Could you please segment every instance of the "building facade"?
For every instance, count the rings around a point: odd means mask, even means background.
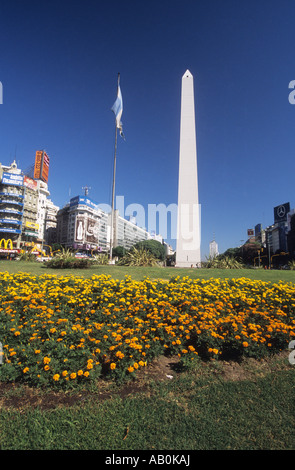
[[[110,248],[111,220],[111,213],[107,213],[102,210],[97,203],[86,195],[73,197],[69,203],[58,211],[57,216],[57,242],[67,247],[75,250],[99,252],[107,252]],[[115,209],[113,221],[114,233],[113,247],[121,246],[128,250],[139,241],[154,239],[163,242],[162,237],[158,235],[152,235],[145,229],[137,226],[134,219],[128,220],[119,215],[119,211]]]
[[[12,244],[13,249],[22,250],[27,250],[35,246],[40,249],[44,244],[48,244],[55,239],[56,221],[56,214],[59,208],[47,197],[50,195],[47,183],[39,179],[35,179],[23,173],[17,166],[16,162],[14,161],[8,166],[0,164],[0,239],[3,246]]]
[[[4,245],[8,247],[8,240],[11,240],[10,247],[14,249],[19,249],[21,245],[21,239],[23,219],[24,203],[24,178],[15,161],[14,160],[10,166],[0,165],[0,174],[1,178],[0,187],[0,237]]]
[[[62,244],[69,248],[87,251],[106,252],[109,248],[110,243],[109,230],[109,216],[99,208],[98,204],[87,196],[76,196],[63,208],[58,211],[57,216],[57,242]]]

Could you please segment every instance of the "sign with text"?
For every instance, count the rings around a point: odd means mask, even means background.
[[[274,207],[274,223],[277,223],[287,221],[287,216],[288,212],[290,212],[290,202]]]

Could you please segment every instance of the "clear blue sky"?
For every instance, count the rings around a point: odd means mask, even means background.
[[[44,148],[50,157],[49,188],[53,202],[61,207],[72,197],[82,193],[82,186],[91,186],[89,196],[98,202],[110,204],[115,131],[114,116],[111,109],[116,97],[117,75],[120,71],[124,107],[122,119],[126,141],[118,139],[116,194],[124,196],[126,205],[137,202],[147,208],[148,204],[177,204],[178,164],[181,78],[187,68],[194,76],[195,86],[199,189],[202,217],[202,256],[206,255],[214,233],[220,252],[238,245],[247,238],[247,229],[261,222],[264,227],[273,223],[273,207],[289,201],[294,208],[294,140],[295,106],[288,103],[289,82],[295,79],[294,45],[295,41],[295,0],[222,0],[153,0],[145,1],[63,0],[0,0],[0,80],[3,86],[3,102],[0,106],[0,162],[7,165],[15,157],[21,168],[25,169],[34,163],[35,150]]]

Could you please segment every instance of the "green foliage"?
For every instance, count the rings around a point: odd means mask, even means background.
[[[94,256],[91,260],[93,264],[102,265],[108,265],[109,261],[109,257],[108,254],[104,253],[102,253]]]
[[[30,262],[35,261],[36,257],[33,253],[29,252],[22,252],[20,256],[20,260],[23,261],[28,261]]]
[[[122,257],[126,255],[127,251],[123,246],[118,246],[114,248],[113,249],[112,253],[114,257],[122,258]]]
[[[161,243],[156,240],[146,240],[138,242],[134,246],[134,248],[139,249],[141,248],[151,253],[155,258],[159,260],[164,261],[166,256],[166,252],[165,248]]]
[[[207,263],[207,268],[228,269],[241,269],[243,268],[243,264],[238,260],[233,257],[227,256],[221,257],[217,256],[219,257],[208,258]]]
[[[73,257],[67,259],[59,258],[56,257],[44,263],[45,266],[50,268],[61,269],[84,269],[90,267],[92,264],[91,260],[87,258],[79,259],[77,259]]]
[[[147,250],[143,248],[139,248],[133,247],[124,257],[119,260],[118,265],[139,266],[156,266],[157,264],[157,260],[153,254]]]

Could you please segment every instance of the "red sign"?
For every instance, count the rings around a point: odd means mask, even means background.
[[[35,157],[34,175],[35,180],[36,179],[40,179],[41,173],[42,155],[43,152],[41,151],[37,151]]]
[[[49,167],[49,162],[50,160],[48,155],[43,151],[36,151],[35,161],[34,172],[34,178],[36,179],[40,179],[45,182],[47,183],[48,181]]]

